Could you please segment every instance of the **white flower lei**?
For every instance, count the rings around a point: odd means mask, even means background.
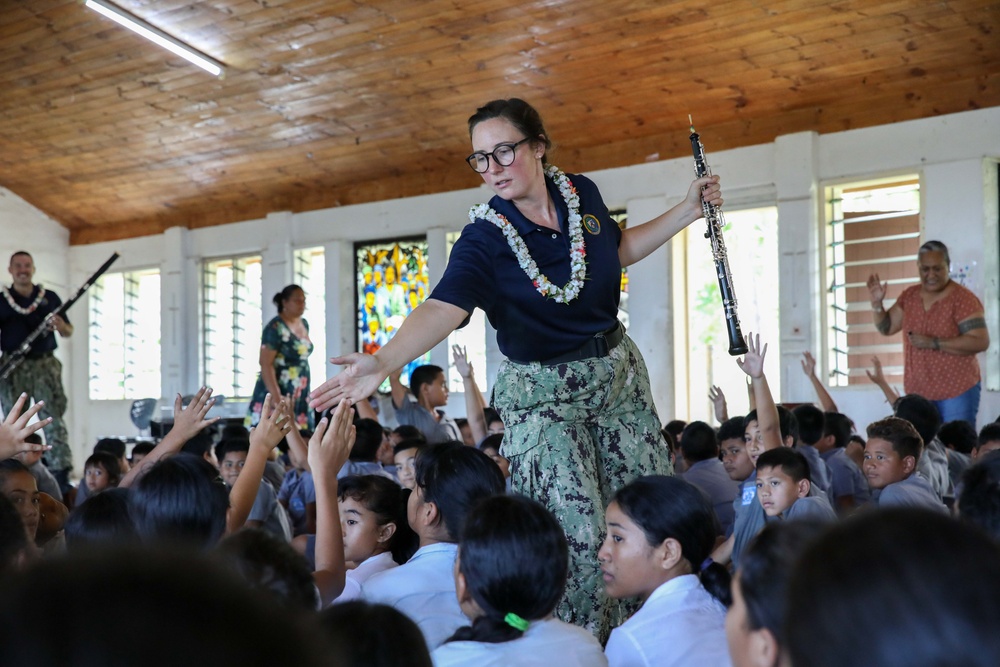
[[[5,286],[2,287],[3,295],[11,308],[20,315],[27,315],[35,311],[45,298],[46,292],[42,286],[38,284],[39,293],[31,304],[25,308],[16,303],[10,290]]]
[[[484,219],[497,226],[505,236],[520,265],[539,293],[560,303],[568,303],[577,297],[586,278],[586,258],[582,221],[579,211],[580,201],[576,190],[567,175],[552,164],[546,168],[546,174],[552,178],[558,187],[568,208],[568,226],[571,242],[570,253],[571,273],[569,282],[563,288],[552,284],[545,275],[541,274],[526,245],[513,225],[504,216],[499,214],[487,204],[482,204],[472,207],[469,213],[470,220]]]

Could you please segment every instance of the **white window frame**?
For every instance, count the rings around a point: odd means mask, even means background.
[[[262,284],[247,285],[245,277],[248,265],[259,264],[262,272],[262,256],[258,254],[237,256],[208,258],[203,260],[201,270],[201,366],[202,384],[212,387],[216,395],[234,401],[249,401],[259,372],[259,350],[263,319],[261,302]],[[217,318],[229,323],[230,337],[220,339],[226,345],[221,354],[232,359],[232,368],[227,379],[214,377],[212,350],[217,345],[211,341],[215,338],[214,324]],[[210,307],[214,302],[218,269],[227,264],[232,265],[234,292],[229,298],[224,310],[214,313]]]

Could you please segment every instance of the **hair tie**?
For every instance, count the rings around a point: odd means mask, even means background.
[[[699,573],[702,573],[711,566],[714,562],[712,558],[708,556],[702,563],[700,567]]]
[[[530,624],[530,622],[513,613],[507,613],[503,621],[510,626],[524,633],[528,628]]]

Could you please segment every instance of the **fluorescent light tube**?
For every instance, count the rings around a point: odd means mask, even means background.
[[[86,0],[85,6],[92,9],[132,31],[183,58],[214,75],[219,76],[223,73],[223,65],[153,26],[105,0]]]

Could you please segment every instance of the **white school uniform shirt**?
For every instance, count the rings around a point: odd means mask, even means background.
[[[682,575],[663,584],[654,591],[639,610],[621,626],[612,631],[605,651],[610,667],[731,667],[724,625],[726,608],[705,590],[696,575]]]
[[[344,602],[362,597],[362,588],[364,583],[373,576],[381,572],[397,567],[397,563],[393,560],[390,552],[385,552],[366,559],[355,568],[347,571],[345,577],[345,586],[343,592],[331,604]]]
[[[462,612],[457,599],[453,570],[458,548],[457,544],[437,543],[420,548],[407,563],[372,576],[362,585],[362,598],[368,601],[390,605],[410,617],[420,628],[430,651],[437,648],[460,627],[467,625],[468,621]]]
[[[608,664],[600,644],[592,634],[583,629],[556,619],[532,621],[522,637],[508,642],[492,643],[469,641],[449,642],[434,650],[431,656],[435,667],[507,667],[513,664],[522,667],[604,667]]]

